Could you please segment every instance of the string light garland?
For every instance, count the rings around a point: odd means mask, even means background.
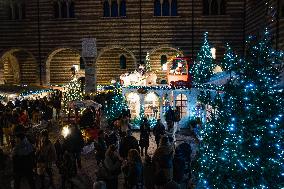
[[[81,84],[77,79],[75,76],[69,83],[64,86],[63,97],[62,102],[63,100],[63,110],[67,113],[69,113],[68,107],[68,103],[72,101],[78,101],[83,100],[84,93],[81,90]]]
[[[258,188],[283,188],[284,172],[283,159],[284,161],[283,137],[284,131],[283,124],[284,108],[283,91],[279,89],[279,75],[282,70],[281,66],[275,66],[283,63],[283,53],[272,50],[272,41],[268,31],[266,30],[261,41],[255,42],[256,38],[250,37],[246,44],[247,50],[245,57],[239,60],[243,65],[237,69],[238,77],[224,86],[224,93],[213,100],[206,100],[206,93],[203,93],[205,102],[217,107],[217,111],[213,115],[211,120],[205,124],[199,133],[202,139],[200,147],[200,155],[197,166],[194,170],[194,172],[198,179],[197,188],[241,188],[245,189]],[[230,58],[227,62],[234,61],[232,57]]]
[[[213,74],[213,71],[216,65],[213,64],[213,57],[211,52],[211,48],[208,41],[208,32],[205,32],[204,35],[204,41],[200,51],[198,52],[196,61],[195,62],[191,67],[190,70],[190,74],[192,75],[194,83],[204,83],[208,82]]]

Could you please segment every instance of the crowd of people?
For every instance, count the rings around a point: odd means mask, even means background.
[[[29,128],[36,124],[45,123],[46,125],[51,124],[51,119],[58,119],[60,115],[62,95],[61,91],[58,90],[50,93],[48,97],[46,96],[42,98],[28,99],[23,98],[23,99],[16,98],[13,102],[9,101],[5,104],[0,101],[0,145],[3,146],[4,144],[13,147],[13,131],[16,125],[21,125],[25,127],[25,128]]]
[[[140,137],[134,136],[129,125],[130,114],[124,114],[112,123],[109,127],[102,129],[96,122],[95,111],[89,108],[84,111],[83,115],[79,120],[70,126],[68,135],[64,138],[58,133],[58,137],[51,139],[49,129],[44,129],[37,135],[32,138],[28,135],[29,129],[31,124],[37,124],[44,121],[48,123],[54,118],[58,119],[60,114],[61,104],[61,92],[55,92],[48,97],[31,100],[20,100],[16,99],[14,103],[0,104],[0,145],[6,148],[0,148],[0,188],[11,189],[20,189],[24,179],[28,181],[30,189],[59,188],[76,188],[73,179],[78,174],[78,170],[82,169],[81,157],[81,153],[86,143],[81,132],[81,128],[89,127],[96,128],[97,132],[93,138],[95,153],[95,158],[97,163],[96,180],[93,186],[94,189],[118,189],[118,177],[123,175],[124,181],[124,188],[129,189],[155,189],[179,188],[184,183],[188,183],[191,177],[191,164],[192,152],[191,145],[184,142],[176,147],[174,139],[170,133],[171,128],[166,128],[159,119],[153,129],[150,129],[150,125],[147,118],[142,119],[139,132]],[[157,147],[153,154],[149,154],[150,141],[152,133],[154,137]],[[60,186],[56,186],[54,180],[55,164],[61,177],[61,182]],[[167,123],[172,115],[168,114]],[[3,149],[9,149],[6,153]]]
[[[97,171],[97,181],[94,185],[94,188],[105,187],[108,189],[118,189],[118,176],[122,173],[124,180],[124,186],[126,189],[143,188],[151,189],[158,188],[180,188],[181,184],[189,182],[191,175],[190,162],[191,164],[191,147],[189,143],[184,142],[176,147],[172,137],[166,133],[168,133],[159,119],[153,130],[153,134],[157,143],[157,147],[152,157],[149,155],[148,150],[151,132],[150,125],[145,117],[141,123],[139,140],[133,136],[131,130],[121,132],[120,136],[105,135],[105,134],[101,129],[96,149],[96,154],[97,162],[99,167]]]

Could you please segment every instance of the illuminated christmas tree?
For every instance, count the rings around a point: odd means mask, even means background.
[[[247,52],[245,57],[242,61],[243,67],[238,70],[239,75],[236,79],[228,83],[225,87],[222,99],[218,98],[218,110],[211,120],[205,125],[200,134],[203,139],[200,148],[200,156],[198,160],[198,181],[197,188],[240,188],[244,189],[273,188],[283,188],[284,184],[284,169],[283,164],[284,159],[283,138],[283,112],[284,108],[283,95],[283,90],[279,90],[279,79],[278,77],[281,72],[279,65],[280,61],[283,57],[283,54],[273,50],[267,30],[260,42],[249,41],[247,44]]]
[[[83,100],[83,94],[81,88],[81,84],[75,76],[69,83],[64,86],[63,99],[63,110],[66,112],[68,112],[68,106],[67,108],[68,102],[72,101],[76,101]]]
[[[150,57],[150,55],[147,51],[146,59],[145,68],[146,72],[150,72],[151,70]]]
[[[210,46],[208,40],[208,32],[205,32],[204,37],[204,41],[200,51],[198,52],[196,61],[194,63],[190,70],[190,72],[193,77],[193,82],[198,83],[205,83],[209,81],[213,73],[213,68],[214,70],[215,66],[213,63],[213,59]]]
[[[126,113],[127,113],[128,107],[127,103],[124,97],[121,93],[116,93],[111,99],[106,107],[107,118],[109,122],[111,122],[118,118],[122,115]]]
[[[238,65],[239,61],[239,60],[237,56],[233,51],[231,47],[230,47],[228,43],[226,46],[226,52],[225,52],[223,60],[221,62],[220,66],[221,66],[223,71],[227,71],[229,72],[236,71],[238,69],[239,63]]]

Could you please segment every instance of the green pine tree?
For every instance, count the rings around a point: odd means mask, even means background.
[[[238,69],[239,63],[238,65],[239,61],[239,60],[237,56],[233,51],[231,47],[230,47],[228,43],[226,46],[226,52],[225,52],[223,60],[222,60],[220,65],[224,72],[225,71],[232,72],[232,71],[236,71]]]
[[[193,82],[198,83],[204,83],[208,82],[213,74],[213,69],[214,71],[215,66],[213,63],[213,59],[210,46],[208,40],[208,34],[209,33],[205,32],[204,37],[204,41],[200,51],[198,52],[196,61],[195,62],[191,68],[190,70],[191,74],[193,77]]]
[[[218,105],[216,115],[204,127],[201,132],[202,141],[200,148],[200,157],[198,160],[198,181],[197,188],[241,188],[245,189],[272,188],[282,188],[284,185],[284,169],[283,165],[284,161],[283,138],[284,129],[283,114],[284,107],[283,96],[283,91],[279,90],[278,81],[281,68],[274,64],[281,60],[283,54],[273,50],[268,32],[266,31],[262,40],[257,43],[249,42],[246,56],[243,61],[243,67],[238,70],[239,75],[235,80],[228,83],[225,87],[222,99],[218,98]]]
[[[110,123],[119,117],[124,113],[127,111],[128,107],[125,97],[120,93],[116,93],[111,99],[108,103],[107,107],[106,108],[107,118]]]
[[[74,101],[78,101],[83,100],[83,92],[81,90],[81,84],[77,79],[75,76],[69,83],[64,86],[63,99],[62,98],[63,104],[63,110],[66,112],[68,112],[68,102]]]
[[[151,70],[150,57],[150,55],[147,51],[146,60],[146,64],[145,62],[146,66],[145,64],[145,70],[146,72],[150,72]]]

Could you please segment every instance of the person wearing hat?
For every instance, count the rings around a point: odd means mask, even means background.
[[[49,183],[54,189],[55,187],[53,181],[52,165],[56,160],[56,151],[54,146],[50,140],[49,139],[49,135],[47,130],[43,130],[41,133],[41,137],[37,148],[37,172],[41,179],[41,188],[45,188],[45,174],[46,172],[49,177]]]
[[[159,187],[164,185],[168,182],[172,180],[173,176],[173,154],[174,150],[173,145],[169,142],[169,138],[167,136],[163,136],[161,139],[159,147],[156,150],[153,157],[153,161],[155,168],[155,181],[156,181],[155,185]]]

